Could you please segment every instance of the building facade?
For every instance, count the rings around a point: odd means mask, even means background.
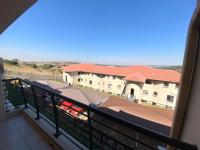
[[[124,97],[131,101],[134,101],[140,103],[148,103],[154,105],[158,105],[169,108],[175,108],[176,102],[179,87],[180,75],[178,72],[170,70],[156,69],[146,66],[136,66],[122,67],[108,66],[104,66],[89,64],[74,64],[76,65],[71,65],[64,67],[63,72],[63,81],[71,85],[76,85],[86,87],[115,95]]]

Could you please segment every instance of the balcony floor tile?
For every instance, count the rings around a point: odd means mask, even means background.
[[[32,126],[28,120],[22,115],[19,114],[8,118],[6,121],[2,122],[0,122],[0,150],[5,150],[3,149],[10,150],[31,150],[35,149],[40,150],[49,150],[53,149],[51,145],[47,141],[37,130],[36,128]]]

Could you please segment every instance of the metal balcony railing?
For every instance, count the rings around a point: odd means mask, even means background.
[[[23,105],[25,109],[29,106],[36,114],[36,120],[42,118],[49,122],[55,129],[55,137],[57,137],[61,134],[65,135],[63,131],[67,133],[73,137],[81,143],[90,149],[99,150],[97,149],[109,150],[113,149],[120,150],[147,150],[151,149],[156,150],[167,149],[168,147],[176,149],[189,150],[197,150],[197,146],[174,139],[145,128],[139,125],[133,124],[126,120],[123,120],[123,118],[119,118],[96,108],[81,103],[77,101],[64,96],[60,95],[59,91],[54,90],[49,87],[48,88],[37,83],[26,80],[17,78],[13,79],[9,79],[3,80],[5,89],[6,101],[6,109],[8,112],[10,107],[18,108],[19,106]],[[8,108],[8,103],[10,104]]]

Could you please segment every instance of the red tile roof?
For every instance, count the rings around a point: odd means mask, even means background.
[[[122,79],[129,81],[143,82],[145,82],[146,78],[144,75],[138,72],[133,74],[132,74]]]
[[[83,72],[100,74],[111,75],[120,76],[125,78],[122,79],[130,81],[143,82],[147,79],[162,81],[172,82],[179,83],[180,81],[180,73],[177,72],[172,70],[156,69],[149,66],[134,66],[122,67],[110,66],[106,66],[90,64],[72,64],[74,65],[65,66],[64,69],[67,72]]]
[[[133,102],[119,98],[119,97],[112,96],[104,103],[103,103],[101,107],[103,107],[108,108],[117,112],[118,112],[122,111],[127,113],[147,120],[160,124],[171,127],[172,125],[173,118],[174,114],[174,110],[170,110],[159,108],[137,104]]]

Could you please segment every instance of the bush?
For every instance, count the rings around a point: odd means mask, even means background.
[[[54,65],[50,64],[45,64],[41,67],[44,69],[50,69],[54,67]]]
[[[12,65],[19,66],[18,60],[19,61],[18,59],[7,60],[7,59],[3,61],[6,63]]]
[[[37,68],[37,65],[33,63],[34,64],[25,64],[28,66],[33,68]]]

